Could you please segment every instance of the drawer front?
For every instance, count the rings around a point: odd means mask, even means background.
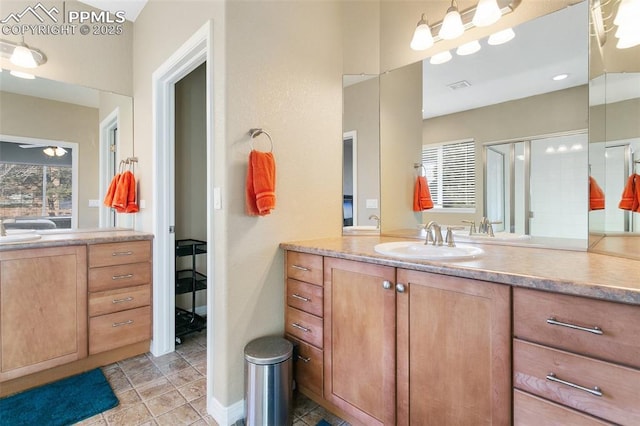
[[[514,288],[514,333],[515,337],[562,349],[640,368],[640,306],[626,305],[572,296],[549,293],[519,288]],[[582,328],[574,328],[570,326],[577,326]]]
[[[323,351],[290,336],[286,337],[299,345],[298,346],[297,359],[294,359],[295,371],[295,378],[298,385],[311,391],[319,396],[323,396]]]
[[[322,348],[323,342],[323,320],[317,317],[291,307],[287,307],[285,317],[285,331],[293,336],[313,345],[318,348]]]
[[[88,288],[90,292],[102,291],[147,284],[151,283],[152,266],[148,261],[143,263],[130,264],[88,269]]]
[[[606,420],[623,425],[640,425],[640,371],[610,363],[515,339],[513,347],[514,355],[514,387],[573,408]],[[603,395],[599,396],[590,393],[598,391]],[[569,384],[581,386],[582,389],[573,387]]]
[[[514,390],[514,426],[528,426],[532,425],[539,426],[604,426],[608,425],[613,426],[613,424],[603,421],[569,408],[517,390]]]
[[[151,241],[127,241],[127,242],[96,244],[89,245],[89,267],[98,267],[151,261]]]
[[[322,256],[304,253],[295,252],[291,251],[287,251],[287,277],[303,281],[322,286],[323,284],[323,260]]]
[[[150,285],[144,285],[140,286],[93,293],[89,293],[89,316],[93,317],[106,314],[144,306],[149,306],[151,302],[151,289]]]
[[[151,306],[138,308],[95,317],[89,319],[89,353],[94,354],[138,342],[151,339]]]
[[[287,305],[312,314],[319,317],[323,317],[323,288],[321,287],[292,279],[287,279]]]

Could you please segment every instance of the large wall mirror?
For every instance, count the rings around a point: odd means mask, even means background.
[[[495,229],[504,233],[501,243],[512,242],[581,249],[587,249],[588,77],[589,9],[587,0],[515,26],[513,40],[501,45],[489,44],[487,38],[479,39],[480,51],[467,55],[455,54],[447,63],[435,64],[430,58],[380,75],[381,191],[382,233],[414,235],[419,227],[433,219],[443,225],[468,226],[469,220],[478,224],[483,217],[496,222]],[[435,208],[417,212],[412,209],[414,182],[419,174],[426,175]]]
[[[24,79],[5,71],[0,76],[0,215],[7,227],[46,230],[109,227],[132,227],[131,215],[117,214],[101,204],[111,179],[118,170],[120,160],[133,155],[133,105],[130,97],[42,78]]]
[[[613,20],[616,15],[619,2],[601,2],[592,0],[592,21],[596,24],[591,38],[590,79],[589,173],[591,181],[589,223],[590,251],[640,259],[640,212],[634,209],[633,194],[635,188],[636,200],[640,195],[640,186],[631,188],[640,172],[640,45],[629,48],[618,48],[618,40],[615,36]]]

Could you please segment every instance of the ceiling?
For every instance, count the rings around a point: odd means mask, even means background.
[[[479,52],[466,56],[458,56],[452,51],[453,59],[445,64],[431,65],[427,59],[423,63],[423,118],[430,118],[577,86],[588,83],[588,59],[589,21],[587,0],[553,13],[522,24],[514,28],[515,38],[506,44],[495,46],[488,45],[486,39],[480,40],[482,48]],[[454,90],[447,86],[466,80],[471,86]],[[570,74],[566,80],[554,81],[552,77],[562,73]]]
[[[125,10],[125,15],[127,20],[134,22],[146,4],[148,0],[78,0],[81,2],[98,9],[113,12],[121,10]]]

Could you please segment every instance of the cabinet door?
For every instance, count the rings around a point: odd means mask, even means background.
[[[86,357],[87,353],[87,299],[86,250],[84,246],[73,246],[40,249],[0,252],[0,337],[2,344],[0,354],[0,380],[8,380]]]
[[[395,268],[331,258],[325,258],[324,269],[324,356],[325,398],[365,426],[395,425],[395,351],[396,347],[395,291],[392,285],[395,279]]]
[[[405,285],[405,291],[398,294],[398,425],[507,425],[511,423],[510,290],[508,286],[448,276],[398,269],[397,282]]]

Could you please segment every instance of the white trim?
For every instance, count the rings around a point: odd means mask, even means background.
[[[99,158],[99,196],[101,200],[104,197],[111,181],[112,177],[109,172],[110,168],[109,160],[110,156],[110,134],[114,128],[120,128],[119,108],[117,107],[100,123]],[[114,225],[110,223],[111,213],[111,209],[100,203],[99,214],[99,227],[111,227]]]
[[[353,197],[352,204],[353,226],[357,226],[358,222],[358,197],[357,186],[358,176],[357,163],[358,165],[357,156],[358,151],[357,148],[357,130],[349,131],[343,133],[343,145],[345,140],[351,139],[352,143],[352,183]]]
[[[240,420],[244,419],[245,415],[245,404],[244,399],[237,402],[227,407],[223,406],[217,399],[211,397],[210,404],[210,413],[212,416],[220,426],[230,426]]]
[[[10,135],[0,134],[0,139],[7,142],[40,145],[50,145],[59,146],[63,148],[70,148],[72,157],[72,214],[71,225],[72,229],[78,229],[78,178],[79,150],[79,143],[47,139],[30,137],[14,136]]]

